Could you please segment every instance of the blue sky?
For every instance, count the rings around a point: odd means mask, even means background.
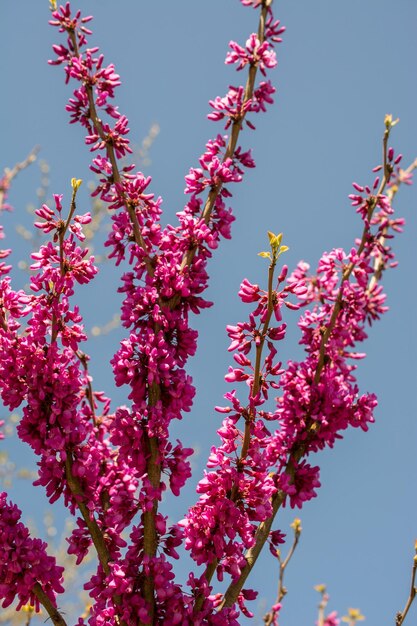
[[[285,260],[291,267],[301,258],[314,265],[323,251],[339,246],[350,248],[361,227],[348,199],[352,182],[372,182],[371,168],[380,162],[384,114],[391,113],[401,121],[393,132],[392,145],[403,154],[405,166],[417,156],[416,75],[416,40],[417,6],[414,0],[353,0],[344,3],[331,0],[275,1],[275,14],[288,29],[278,49],[279,67],[271,74],[278,91],[274,107],[255,121],[257,132],[245,130],[240,141],[245,148],[252,147],[257,166],[235,190],[231,201],[236,217],[232,242],[224,242],[210,265],[211,285],[208,296],[216,305],[194,322],[200,333],[199,352],[189,367],[199,391],[193,411],[176,431],[187,445],[198,445],[195,475],[181,502],[168,502],[171,517],[181,517],[194,497],[193,490],[219,423],[214,407],[228,389],[223,377],[230,362],[225,327],[247,317],[248,310],[238,302],[237,289],[243,277],[264,285],[267,265],[256,254],[265,247],[267,230],[284,231],[284,243],[290,247]],[[282,614],[281,626],[314,624],[318,597],[312,586],[326,582],[331,596],[329,608],[345,613],[348,606],[360,607],[369,624],[390,623],[406,601],[414,541],[417,537],[416,474],[416,314],[415,247],[417,188],[403,188],[395,206],[407,220],[406,232],[395,243],[400,267],[384,277],[390,311],[369,333],[368,358],[360,364],[358,375],[361,391],[374,391],[380,400],[375,423],[369,433],[349,432],[336,448],[320,456],[322,486],[318,497],[299,512],[285,511],[275,525],[285,531],[296,513],[302,518],[304,529],[300,545],[286,575],[287,596]],[[123,82],[116,102],[129,119],[133,143],[140,143],[154,122],[160,126],[145,172],[153,176],[152,191],[164,198],[164,222],[173,221],[184,203],[184,175],[196,164],[207,140],[222,129],[206,119],[208,101],[244,77],[223,64],[229,39],[243,43],[256,28],[257,13],[234,0],[193,0],[148,2],[84,0],[72,5],[94,15],[92,44],[99,44],[107,63],[114,62]],[[0,43],[3,98],[1,166],[11,166],[37,144],[50,167],[50,192],[69,194],[70,177],[89,179],[90,155],[84,145],[82,129],[69,125],[65,105],[72,89],[64,84],[62,68],[48,67],[52,44],[59,40],[58,31],[48,26],[48,1],[24,1],[1,4],[2,37]],[[15,263],[28,254],[29,248],[14,231],[16,223],[31,224],[25,206],[35,202],[41,174],[36,165],[19,176],[9,197],[16,211],[4,217],[8,242],[15,250]],[[107,263],[90,294],[79,292],[87,327],[106,323],[118,309],[117,274]],[[89,342],[95,386],[111,393],[115,403],[124,403],[123,390],[113,392],[111,369],[106,364],[123,334],[119,330]],[[266,555],[253,574],[261,599],[253,605],[260,625],[265,608],[273,601],[276,586],[275,563]],[[24,483],[16,482],[14,495],[26,518],[36,516],[41,510],[39,489],[34,496]],[[282,358],[299,356],[295,313],[285,320],[291,328]],[[29,466],[33,461],[28,451],[7,439],[3,444],[17,464]],[[90,203],[85,185],[79,196],[79,206],[87,211]],[[16,286],[26,279],[15,271]]]

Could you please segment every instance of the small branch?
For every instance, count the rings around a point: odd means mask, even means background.
[[[417,568],[417,541],[416,543],[416,553],[414,557],[413,562],[411,580],[409,596],[406,603],[405,607],[403,611],[397,613],[395,622],[396,626],[402,626],[409,610],[417,594],[416,580]]]
[[[39,583],[35,583],[33,588],[33,592],[36,596],[47,612],[52,621],[55,626],[67,626],[67,623],[44,591]]]
[[[318,615],[317,626],[324,626],[325,622],[325,610],[327,606],[329,597],[326,591],[326,587],[323,583],[314,587],[315,590],[321,594],[321,598],[318,607]]]
[[[277,598],[274,604],[279,604],[285,596],[287,592],[286,588],[284,586],[284,577],[285,571],[294,553],[299,541],[301,534],[301,522],[297,517],[291,525],[294,529],[294,538],[293,543],[284,561],[282,561],[278,551],[277,557],[280,565],[279,570],[279,576]],[[273,623],[276,616],[273,609],[264,616],[263,620],[266,626],[271,626]]]
[[[39,151],[39,146],[35,146],[24,160],[14,165],[12,169],[5,168],[3,177],[0,180],[0,209],[2,208],[5,196],[10,186],[11,181],[17,176],[19,172],[26,168],[36,160],[36,156]]]

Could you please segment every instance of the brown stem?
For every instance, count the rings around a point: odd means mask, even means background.
[[[277,596],[275,604],[279,604],[288,592],[284,586],[284,577],[285,571],[292,557],[299,542],[301,530],[301,527],[294,526],[295,530],[294,535],[294,539],[291,547],[284,561],[282,561],[278,551],[277,557],[279,562],[279,574],[278,589]],[[271,626],[274,620],[275,614],[273,609],[264,616],[263,620],[266,626]],[[295,525],[298,521],[299,524],[299,520],[295,520]]]
[[[285,571],[296,549],[299,542],[300,536],[300,532],[295,532],[293,543],[283,563],[281,564],[280,569],[279,589],[278,598],[279,603],[287,593],[285,589],[283,584]]]
[[[82,516],[89,531],[98,556],[99,561],[106,576],[110,575],[110,569],[109,564],[110,560],[110,556],[103,533],[96,520],[92,515],[85,503],[85,495],[79,482],[78,478],[74,476],[72,469],[73,464],[72,451],[67,448],[66,453],[67,454],[65,463],[66,475],[66,479],[69,487],[76,500],[77,506]],[[120,606],[121,602],[121,597],[117,593],[113,598],[115,605]],[[119,619],[116,615],[116,624],[119,626],[127,626],[124,620]]]
[[[417,594],[416,582],[417,564],[417,553],[414,557],[413,562],[411,580],[409,596],[406,603],[404,610],[401,612],[397,613],[396,618],[396,626],[402,626],[409,610]]]
[[[87,381],[87,385],[85,391],[85,397],[87,398],[90,408],[92,416],[92,421],[95,427],[98,424],[95,412],[94,396],[93,389],[88,371],[87,355],[80,351],[78,351],[75,353],[81,364],[83,366]]]
[[[40,584],[36,582],[33,588],[33,591],[36,596],[47,612],[50,618],[55,626],[67,626],[66,622],[58,610],[53,604],[49,597],[43,590]]]
[[[158,498],[153,501],[152,509],[144,512],[143,516],[144,534],[144,553],[151,558],[155,557],[158,545],[158,539],[156,531],[156,517],[158,510]],[[148,478],[153,488],[157,490],[160,488],[161,472],[161,465],[159,457],[159,443],[157,437],[150,437],[145,431],[144,436],[148,451],[148,457],[146,465]],[[149,612],[150,624],[154,623],[155,608],[154,583],[152,577],[146,576],[144,580],[144,596],[149,606]],[[142,626],[142,621],[139,625]]]
[[[66,479],[71,492],[74,496],[81,514],[91,535],[93,543],[96,549],[99,560],[105,574],[107,575],[111,572],[109,566],[110,556],[104,538],[103,534],[95,519],[91,514],[85,503],[85,496],[79,481],[73,474],[73,458],[71,450],[67,450],[65,463],[66,475]]]

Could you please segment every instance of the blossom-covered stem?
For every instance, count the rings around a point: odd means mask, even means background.
[[[222,161],[223,163],[228,159],[232,158],[237,146],[239,136],[246,113],[246,104],[253,96],[255,82],[258,68],[257,64],[251,64],[248,71],[248,75],[245,88],[245,94],[241,109],[241,113],[232,123],[228,144]],[[209,222],[214,204],[223,186],[223,182],[219,182],[211,188],[202,211],[202,217],[207,225]],[[268,13],[268,9],[271,7],[273,0],[263,0],[260,14],[258,30],[258,38],[261,44],[265,39],[265,24]],[[189,250],[185,253],[182,263],[181,270],[191,264],[196,252],[196,246]],[[171,308],[175,308],[178,299],[175,295],[170,304]]]
[[[85,84],[89,105],[89,116],[98,135],[105,143],[107,156],[111,164],[113,180],[115,183],[119,183],[121,179],[120,173],[114,148],[112,144],[108,139],[103,129],[103,125],[97,113],[92,86],[88,84]],[[136,214],[134,209],[127,201],[125,205],[132,225],[135,241],[142,249],[146,251],[146,245],[142,235]],[[67,31],[72,43],[75,56],[79,56],[79,52],[78,45],[74,29],[67,29]],[[150,258],[146,256],[145,260],[148,272],[153,276],[153,269]]]
[[[340,287],[329,323],[323,331],[319,352],[319,359],[313,383],[318,384],[320,380],[321,373],[325,364],[326,346],[334,327],[338,316],[342,308],[344,283],[348,281],[356,265],[352,260],[343,270]],[[377,192],[372,202],[369,203],[368,212],[359,246],[357,250],[357,257],[361,255],[365,247],[368,238],[370,221],[373,213],[377,205],[377,200],[383,193],[393,171],[393,169],[388,159],[388,142],[391,128],[395,124],[387,121],[388,115],[386,121],[386,126],[383,138],[383,170],[384,174]]]
[[[58,610],[53,604],[48,596],[43,590],[39,583],[35,583],[33,590],[34,593],[47,612],[52,622],[56,626],[67,626],[66,622]]]
[[[400,186],[404,180],[407,180],[412,173],[417,167],[417,158],[404,170],[400,170],[400,174],[398,179],[394,185],[389,188],[387,192],[390,202],[393,200]],[[385,267],[385,264],[381,254],[375,258],[374,267],[374,273],[369,286],[370,291],[380,278]],[[381,245],[384,245],[386,235],[388,231],[387,226],[383,231],[380,240]]]
[[[398,612],[396,616],[396,626],[402,626],[409,610],[417,594],[416,580],[417,570],[417,541],[416,544],[416,553],[413,559],[412,573],[411,578],[410,592],[404,609],[402,612]]]
[[[39,150],[39,146],[35,146],[29,153],[27,157],[23,161],[16,163],[12,169],[6,168],[3,176],[0,180],[0,210],[4,205],[4,201],[11,182],[18,174],[21,171],[27,167],[31,164],[36,160],[36,156]]]
[[[271,318],[274,311],[273,294],[273,280],[276,263],[276,257],[273,256],[268,272],[268,298],[267,315],[260,336],[259,344],[256,347],[256,355],[254,371],[254,376],[251,394],[252,397],[256,397],[259,391],[260,385],[262,354],[266,336]],[[245,424],[244,438],[239,461],[241,463],[246,457],[249,449],[251,429],[251,423],[255,416],[254,415],[250,415]]]
[[[108,563],[110,558],[103,534],[96,521],[91,515],[89,510],[84,501],[85,496],[78,480],[74,475],[72,468],[73,466],[73,455],[71,449],[67,449],[66,454],[65,467],[67,483],[77,502],[77,505],[86,524],[91,534],[94,545],[97,551],[98,557],[104,572],[108,575],[110,571]],[[81,182],[73,179],[72,184],[73,189],[68,217],[58,230],[59,234],[59,245],[60,273],[63,278],[65,272],[64,241],[66,233],[76,209],[76,195]],[[56,342],[59,330],[58,325],[58,321],[54,313],[52,323],[52,330],[51,343]]]
[[[274,304],[273,297],[274,299],[273,281],[276,262],[276,258],[274,255],[268,271],[268,297],[267,314],[260,336],[260,341],[256,348],[256,355],[253,384],[251,392],[252,398],[258,394],[260,386],[261,364],[263,348],[269,325],[274,309]]]
[[[107,577],[110,573],[110,554],[102,531],[93,515],[86,504],[87,499],[79,480],[73,470],[74,459],[73,450],[70,446],[66,446],[65,451],[65,475],[68,486],[75,499],[77,506],[88,529],[97,552],[98,558],[102,568]],[[70,225],[76,209],[76,195],[82,181],[73,178],[71,182],[72,186],[72,196],[68,216],[66,220],[59,220],[57,227],[59,254],[59,269],[61,277],[64,278],[67,270],[67,260],[65,257],[65,237]],[[53,312],[52,322],[51,345],[57,342],[60,327],[59,320]],[[92,390],[90,384],[89,395],[93,411],[92,415],[94,420],[94,406]],[[84,365],[84,369],[86,369],[86,356],[81,357],[81,355],[75,352],[77,356]],[[120,595],[114,595],[114,601],[116,605],[120,605],[121,601]],[[116,616],[116,623],[121,626],[127,626],[123,620],[119,620]],[[59,302],[60,299],[60,293],[54,295]]]
[[[64,275],[65,271],[64,244],[65,236],[76,209],[76,204],[75,200],[77,191],[81,183],[81,180],[77,185],[77,181],[73,178],[73,189],[69,213],[66,221],[61,223],[58,229],[59,245],[60,271],[62,277]],[[58,321],[54,313],[52,323],[51,343],[55,342],[57,338],[59,330],[58,327]]]

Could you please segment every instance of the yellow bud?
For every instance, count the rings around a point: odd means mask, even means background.
[[[281,232],[277,235],[276,235],[270,231],[268,231],[268,235],[270,244],[273,251],[276,252],[281,244],[283,234]]]
[[[263,258],[267,258],[271,259],[271,255],[270,252],[263,251],[263,252],[258,253],[258,256],[261,256]]]
[[[51,11],[55,11],[57,8],[57,0],[49,0],[50,2],[50,9]]]
[[[71,183],[72,189],[76,192],[77,192],[82,183],[82,179],[71,178]]]
[[[387,130],[391,129],[393,127],[399,122],[399,118],[396,118],[394,121],[392,114],[386,114],[384,119],[384,123]]]
[[[31,614],[34,613],[35,609],[36,608],[32,605],[28,603],[28,604],[22,606],[20,610],[27,613]]]
[[[360,609],[349,608],[348,611],[348,615],[343,617],[342,616],[342,621],[345,622],[351,623],[352,621],[356,622],[357,621],[361,621],[365,620],[365,618],[361,613]]]
[[[314,589],[315,590],[320,593],[325,593],[326,589],[326,585],[324,584],[319,584],[315,586]]]
[[[290,527],[294,529],[295,534],[300,534],[302,530],[301,521],[299,518],[295,518]]]

